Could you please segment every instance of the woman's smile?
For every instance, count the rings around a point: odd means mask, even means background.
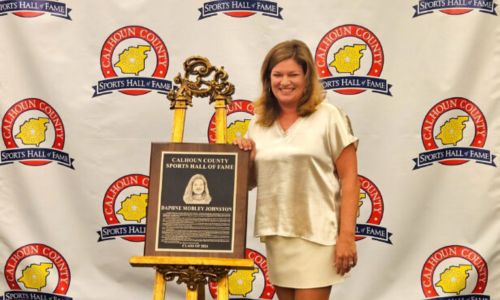
[[[271,90],[281,107],[299,106],[298,105],[305,91],[305,75],[301,66],[292,59],[286,59],[275,65],[271,72]]]

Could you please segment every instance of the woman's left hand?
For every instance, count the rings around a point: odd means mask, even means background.
[[[338,274],[343,275],[351,270],[357,263],[357,252],[355,240],[354,236],[348,236],[340,235],[337,240],[335,248],[335,257],[334,255],[335,263],[335,267]]]

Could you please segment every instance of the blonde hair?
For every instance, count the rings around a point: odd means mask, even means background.
[[[267,127],[271,126],[277,118],[281,110],[276,98],[271,90],[271,80],[270,78],[272,69],[279,63],[288,59],[292,59],[302,67],[305,77],[305,90],[297,108],[297,112],[299,116],[307,116],[314,112],[319,104],[325,99],[325,92],[319,80],[311,52],[304,42],[297,40],[288,40],[280,43],[274,46],[267,54],[262,64],[260,76],[261,76],[262,90],[261,95],[254,101],[255,111],[257,117],[256,122],[261,125]]]
[[[187,185],[186,186],[184,194],[183,199],[186,204],[208,204],[210,203],[212,199],[209,192],[207,180],[202,174],[194,174],[190,179]],[[202,195],[199,196],[199,199],[195,199],[195,197],[193,194],[193,187],[194,181],[199,179],[203,181],[204,186],[204,190],[202,194]]]

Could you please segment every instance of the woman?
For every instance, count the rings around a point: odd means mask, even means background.
[[[205,205],[210,203],[212,199],[209,192],[206,178],[201,174],[194,174],[190,179],[186,187],[183,199],[186,204],[203,204]]]
[[[255,103],[256,116],[250,124],[247,139],[238,139],[234,143],[244,150],[251,151],[252,166],[251,171],[258,186],[255,225],[255,235],[265,243],[269,267],[269,277],[275,287],[280,300],[317,299],[329,299],[332,284],[343,281],[344,277],[357,263],[357,253],[355,241],[355,229],[359,195],[359,182],[357,178],[356,138],[352,134],[348,117],[336,107],[324,100],[325,93],[318,79],[311,52],[302,41],[292,40],[280,43],[271,49],[265,58],[261,70],[262,93]]]

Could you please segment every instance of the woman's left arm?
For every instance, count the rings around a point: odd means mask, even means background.
[[[354,144],[352,144],[343,149],[336,161],[335,164],[340,183],[341,192],[340,217],[339,231],[336,245],[335,256],[335,266],[339,274],[344,274],[357,264],[357,252],[355,238],[355,229],[358,210],[359,194],[359,181],[357,171],[357,163],[356,150]]]

